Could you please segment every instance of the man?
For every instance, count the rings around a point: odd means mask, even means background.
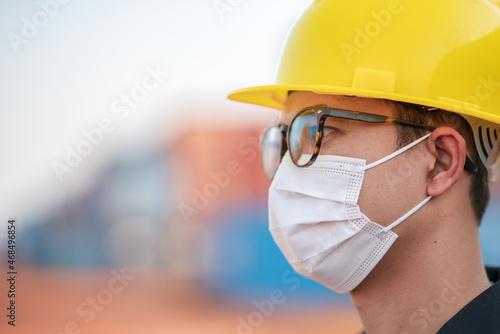
[[[230,99],[282,109],[280,124],[270,127],[263,135],[263,165],[266,176],[273,179],[269,194],[269,224],[274,240],[295,270],[340,293],[349,292],[367,333],[500,333],[500,286],[498,269],[484,269],[477,230],[489,198],[487,179],[495,181],[500,135],[500,11],[489,1],[418,0],[316,0],[295,25],[284,48],[276,85],[243,89],[230,93]]]
[[[484,268],[479,243],[478,228],[489,199],[488,180],[495,181],[500,134],[500,10],[487,0],[372,0],[316,0],[295,25],[284,48],[275,85],[241,89],[230,94],[230,99],[281,109],[281,121],[264,132],[262,145],[263,165],[266,176],[273,179],[269,195],[270,231],[284,255],[296,271],[340,293],[349,292],[368,334],[389,333],[500,333],[500,296],[499,269]]]

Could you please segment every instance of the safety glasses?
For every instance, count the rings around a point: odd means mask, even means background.
[[[302,109],[295,116],[288,127],[285,125],[275,125],[271,126],[265,130],[261,138],[262,158],[262,163],[265,176],[269,179],[273,178],[277,170],[283,156],[288,149],[291,157],[294,164],[299,167],[306,167],[312,165],[319,154],[324,132],[326,119],[330,117],[338,119],[344,119],[353,120],[376,124],[387,123],[396,123],[425,129],[429,131],[435,130],[435,127],[406,120],[393,117],[346,110],[325,107],[323,106],[315,106]],[[477,168],[467,156],[466,158],[465,169],[471,172],[477,172]],[[329,128],[333,125],[329,123]]]

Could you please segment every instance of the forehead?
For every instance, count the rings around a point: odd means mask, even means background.
[[[389,116],[392,116],[392,111],[391,106],[384,101],[377,99],[348,96],[321,94],[317,94],[312,92],[295,91],[290,93],[281,116],[282,120],[290,120],[299,111],[304,108],[317,105],[325,105],[328,107],[349,110]]]

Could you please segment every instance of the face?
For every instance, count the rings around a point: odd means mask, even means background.
[[[382,164],[367,170],[365,174],[358,203],[363,213],[373,221],[384,226],[389,225],[407,212],[426,197],[425,184],[426,175],[422,157],[425,155],[425,145],[421,143],[408,151]],[[329,117],[325,123],[325,129],[321,146],[320,155],[336,155],[364,159],[368,164],[378,160],[398,150],[396,124],[376,124],[344,119],[334,119]],[[293,117],[303,108],[319,105],[336,108],[388,116],[393,116],[390,106],[379,100],[374,99],[318,94],[310,92],[292,92],[289,97],[280,118],[280,124],[289,124]],[[399,233],[398,229],[404,230],[404,223],[395,228],[394,232]]]

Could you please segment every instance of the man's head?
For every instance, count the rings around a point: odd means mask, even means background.
[[[395,109],[385,100],[297,91],[290,94],[279,124],[290,124],[287,131],[288,149],[272,182],[269,194],[269,219],[271,235],[295,270],[340,293],[351,291],[358,286],[383,258],[384,265],[375,268],[385,271],[405,263],[408,258],[428,247],[429,243],[443,235],[447,238],[460,240],[464,234],[473,237],[471,231],[476,230],[475,215],[469,196],[471,172],[465,170],[466,146],[464,138],[454,129],[448,126],[430,127],[420,123],[394,117]],[[426,133],[399,150],[398,123],[412,124],[412,127],[424,128]],[[307,161],[300,158],[311,155],[311,140],[316,141],[315,153],[320,153],[310,166],[297,167]],[[399,241],[391,248],[397,237]],[[294,157],[295,149],[299,154]]]
[[[321,159],[321,167],[305,166],[297,169],[287,160],[279,168],[270,190],[270,223],[273,235],[298,268],[304,269],[307,276],[346,292],[358,284],[373,268],[384,271],[398,264],[403,266],[409,258],[422,251],[422,242],[430,253],[437,238],[457,251],[465,244],[475,264],[478,257],[477,226],[484,212],[489,196],[486,178],[494,174],[500,150],[500,67],[497,62],[500,51],[500,10],[487,0],[415,0],[316,0],[297,22],[284,46],[275,85],[246,88],[232,92],[228,98],[283,110],[281,122],[285,127],[300,110],[317,105],[315,129],[307,134],[316,132],[316,143],[321,142],[320,153],[316,144],[314,154]],[[418,127],[388,122],[363,122],[347,118],[337,120],[323,135],[320,130],[320,106],[391,117],[429,126]],[[394,233],[400,236],[384,266],[375,266],[394,241]],[[364,170],[362,164],[376,162],[385,157],[391,158]],[[333,239],[317,241],[329,233]],[[289,146],[291,161],[298,165]],[[314,247],[318,243],[326,246],[319,250]],[[469,158],[478,169],[470,168]],[[336,273],[344,273],[347,277],[338,277]]]

